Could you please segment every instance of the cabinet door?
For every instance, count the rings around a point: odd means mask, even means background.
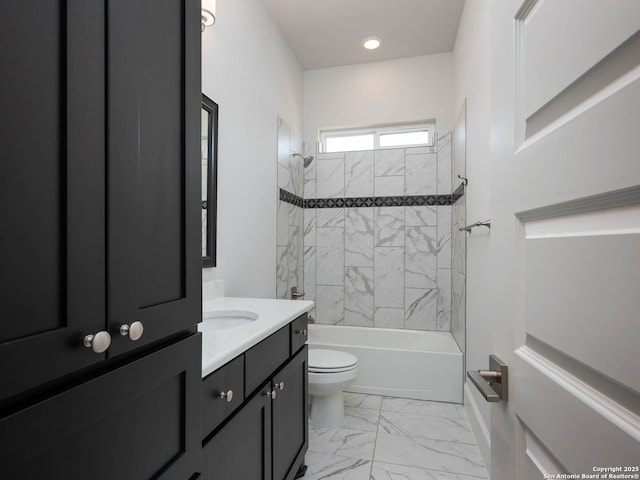
[[[107,88],[108,108],[108,188],[108,323],[114,340],[108,354],[116,355],[198,323],[201,315],[201,208],[200,201],[201,179],[200,154],[200,2],[196,0],[107,0],[107,49],[109,58]],[[118,334],[121,326],[140,320],[144,326],[143,338],[135,342]]]
[[[0,236],[0,379],[0,401],[38,385],[103,359],[104,355],[83,347],[83,337],[105,329],[105,182],[104,87],[105,83],[104,2],[96,0],[48,0],[0,1],[0,63],[3,72],[0,82],[0,217],[2,232]]]
[[[271,457],[272,453],[271,434],[271,397],[259,391],[237,414],[203,446],[203,480],[271,480]]]
[[[0,420],[0,477],[4,480],[36,480],[51,479],[80,480],[146,480],[152,478],[167,480],[186,480],[199,470],[201,457],[200,422],[201,418],[200,399],[201,374],[200,333],[179,342]]]
[[[289,480],[293,479],[304,461],[304,456],[308,446],[308,375],[307,371],[308,353],[308,347],[304,346],[294,358],[273,379],[273,388],[278,393],[273,402],[273,480]]]

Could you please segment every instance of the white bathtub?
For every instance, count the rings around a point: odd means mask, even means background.
[[[311,324],[309,328],[309,348],[325,348],[345,351],[358,357],[360,370],[359,378],[346,390],[352,392],[400,397],[415,399],[462,403],[463,395],[463,356],[451,334],[447,332],[428,332],[422,331]]]

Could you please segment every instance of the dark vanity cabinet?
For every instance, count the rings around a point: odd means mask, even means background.
[[[8,0],[0,2],[0,62],[3,72],[0,91],[0,218],[3,224],[0,239],[0,473],[2,479],[82,478],[127,479],[167,478],[188,480],[200,469],[201,424],[200,335],[195,332],[201,313],[200,132],[200,2],[196,0]]]
[[[304,346],[302,350],[272,379],[271,389],[278,394],[272,401],[272,428],[273,476],[274,480],[292,480],[304,462],[304,457],[308,444],[308,364],[308,347]]]
[[[305,344],[307,314],[298,318],[203,380],[203,480],[293,480],[304,465],[304,457],[308,444],[308,393],[307,370],[308,348]],[[244,366],[244,375],[239,378],[245,382],[236,383],[236,390],[231,382],[239,380],[236,375],[227,375],[226,371],[237,370],[240,363]],[[212,408],[213,415],[207,413],[207,404],[224,406]],[[226,412],[224,405],[238,402]],[[233,392],[232,401],[228,401],[229,390]]]
[[[0,437],[1,453],[0,477],[4,480],[40,480],[47,479],[88,480],[142,479],[159,478],[166,480],[188,480],[199,468],[201,459],[200,418],[201,384],[200,365],[200,336],[193,335],[127,363],[104,374],[67,389],[0,419]]]

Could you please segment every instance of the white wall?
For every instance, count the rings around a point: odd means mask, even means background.
[[[467,190],[467,223],[489,219],[491,178],[490,157],[490,8],[488,0],[475,0],[465,4],[453,53],[454,88],[453,115],[457,115],[466,96],[467,100],[466,141],[466,171],[469,182]],[[490,231],[485,229],[475,229],[468,237],[467,249],[466,368],[475,370],[488,368],[489,356],[492,344],[489,313],[489,300],[492,294],[486,281],[492,275],[488,264]],[[472,399],[466,399],[475,402],[481,415],[482,428],[486,429],[491,423],[490,406],[469,382]]]
[[[451,107],[453,86],[452,53],[432,55],[306,71],[304,75],[304,139],[313,149],[318,137],[318,130],[323,128],[352,127],[433,119],[437,120],[436,130],[443,133],[451,130],[453,124]]]
[[[259,0],[217,0],[217,22],[202,33],[202,91],[219,105],[217,261],[217,269],[205,269],[202,278],[206,281],[216,278],[225,280],[225,295],[230,296],[275,297],[277,177],[277,115],[281,116],[294,131],[302,132],[303,70],[291,50]]]

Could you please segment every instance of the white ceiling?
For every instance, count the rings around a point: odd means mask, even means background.
[[[262,0],[268,10],[280,28],[305,70],[391,59],[448,52],[452,51],[465,0]],[[367,51],[361,45],[362,40],[370,35],[382,38],[382,46],[375,51]]]

